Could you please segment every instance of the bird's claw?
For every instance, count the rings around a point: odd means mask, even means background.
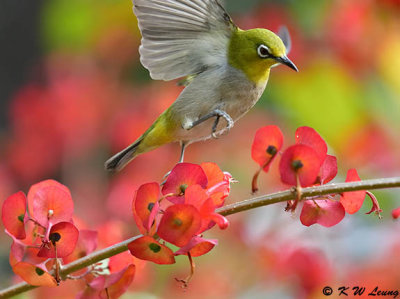
[[[224,118],[227,123],[226,127],[219,131],[223,131],[223,133],[227,133],[233,127],[234,123],[234,122],[230,115],[224,111],[219,109],[215,109],[215,110],[200,118],[193,122],[188,121],[182,122],[182,128],[186,129],[184,130],[189,130],[213,117],[217,117],[216,118],[212,127],[211,134],[212,138],[218,138],[217,132],[217,128],[221,117]]]
[[[228,133],[233,126],[234,124],[233,120],[230,116],[229,114],[228,114],[224,111],[217,109],[218,110],[214,110],[214,111],[216,118],[216,119],[212,128],[212,132],[211,136],[216,139],[218,138],[218,134],[217,136],[216,131],[220,118],[223,117],[227,123],[227,125],[224,130],[223,133]]]

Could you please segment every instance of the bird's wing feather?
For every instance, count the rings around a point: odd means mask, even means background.
[[[286,54],[289,54],[290,50],[291,52],[292,43],[290,35],[287,27],[286,26],[282,26],[279,28],[278,35],[280,37],[284,44],[286,48]]]
[[[222,6],[215,0],[133,0],[133,9],[137,18],[142,37],[141,45],[139,49],[141,62],[149,71],[152,79],[170,80],[199,73],[210,67],[218,66],[226,61],[226,52],[230,36],[235,27],[231,19]]]

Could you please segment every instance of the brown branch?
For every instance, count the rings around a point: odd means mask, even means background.
[[[364,190],[369,190],[400,187],[400,177],[396,177],[392,178],[388,178],[365,180],[356,182],[340,183],[335,183],[319,186],[304,188],[302,188],[301,197],[302,199],[315,196],[320,196],[330,194],[339,194],[344,192]],[[225,206],[216,211],[222,215],[225,216],[252,209],[259,207],[296,199],[297,192],[293,189],[292,189],[261,196],[245,200]]]
[[[388,178],[366,180],[357,182],[340,183],[330,184],[319,186],[304,188],[302,190],[302,199],[329,194],[337,194],[345,192],[363,190],[369,190],[400,187],[400,177]],[[292,189],[288,190],[266,195],[260,196],[228,205],[218,209],[217,212],[222,215],[226,216],[252,209],[259,207],[296,199],[297,192]],[[140,237],[136,236],[109,247],[92,253],[86,256],[72,262],[62,267],[59,274],[64,278],[70,274],[105,259],[118,254],[127,250],[127,244]],[[37,287],[23,282],[9,287],[0,291],[0,298],[7,298],[28,291]]]

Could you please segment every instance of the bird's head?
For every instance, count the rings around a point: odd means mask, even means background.
[[[268,78],[269,72],[271,67],[277,64],[284,64],[297,71],[297,68],[291,60],[287,56],[290,45],[290,40],[287,32],[285,32],[286,36],[289,40],[288,44],[286,46],[283,40],[278,35],[267,29],[261,29],[241,30],[239,29],[232,34],[228,50],[228,58],[231,65],[243,71],[249,79],[256,83],[264,83]]]

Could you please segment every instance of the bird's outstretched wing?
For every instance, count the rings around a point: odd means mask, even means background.
[[[141,45],[139,49],[141,62],[149,71],[152,79],[170,80],[200,73],[213,66],[219,66],[225,62],[228,42],[232,32],[236,27],[227,13],[217,0],[133,0],[133,9],[137,18],[142,37]]]
[[[291,50],[292,44],[290,35],[287,27],[286,26],[282,26],[279,28],[278,35],[280,37],[284,44],[286,48],[286,54],[290,54],[289,53]]]

